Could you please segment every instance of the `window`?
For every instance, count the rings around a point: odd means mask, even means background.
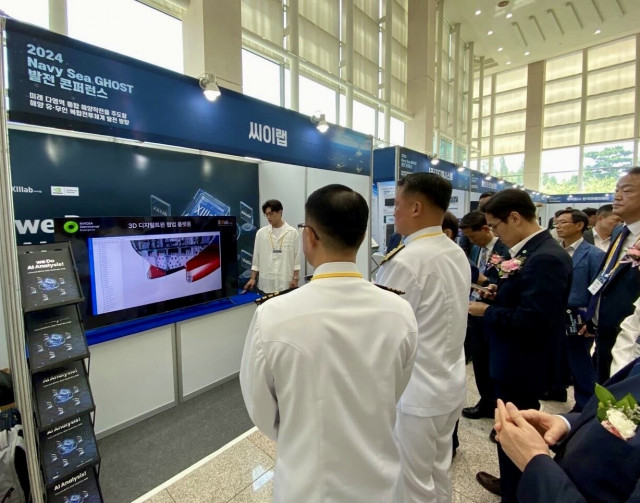
[[[593,192],[600,193],[613,191],[618,180],[624,171],[632,166],[634,141],[596,145],[592,145],[584,148],[584,155],[583,164],[584,168],[583,177],[583,192]]]
[[[360,132],[374,136],[376,136],[376,112],[373,108],[355,100],[353,101],[353,129]]]
[[[111,0],[107,3],[103,0],[67,0],[68,30],[71,37],[172,70],[183,73],[182,25],[181,21],[134,0]]]
[[[541,166],[542,178],[541,191],[552,194],[566,194],[578,191],[578,177],[580,161],[580,147],[571,147],[562,149],[546,150],[542,152],[542,159]]]
[[[300,113],[311,116],[318,112],[324,113],[327,121],[334,124],[337,122],[336,117],[336,91],[310,79],[300,75],[299,80],[299,109]]]
[[[243,93],[267,102],[277,105],[281,105],[280,86],[280,66],[247,50],[242,50]]]
[[[4,11],[9,16],[21,21],[37,25],[47,29],[49,28],[49,0],[32,0],[28,1],[22,0],[0,0],[0,10]]]
[[[501,178],[516,184],[523,184],[524,174],[524,153],[519,153],[517,154],[497,156],[493,158],[493,162],[491,171],[491,175]]]

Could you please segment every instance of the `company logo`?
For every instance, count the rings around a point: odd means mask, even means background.
[[[11,190],[15,193],[25,193],[29,194],[36,193],[42,193],[42,191],[40,190],[33,189],[32,187],[28,186],[13,186]]]
[[[79,188],[77,187],[52,186],[51,187],[51,196],[66,196],[79,197]]]
[[[78,231],[79,227],[77,222],[72,221],[67,221],[63,226],[64,231],[70,234],[73,234]]]

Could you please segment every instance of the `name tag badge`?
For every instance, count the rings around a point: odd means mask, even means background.
[[[273,253],[276,254],[280,254],[282,253],[282,249],[273,249]]]
[[[603,274],[600,274],[592,283],[589,287],[588,289],[589,291],[592,295],[596,295],[602,288],[609,278]]]

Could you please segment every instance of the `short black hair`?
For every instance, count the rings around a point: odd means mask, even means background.
[[[490,197],[494,196],[497,193],[492,191],[488,191],[481,194],[480,195],[478,200],[481,200]]]
[[[564,209],[560,209],[555,212],[554,215],[556,218],[561,214],[565,212],[570,211],[573,209],[569,207],[569,208]]]
[[[431,173],[422,173],[409,174],[398,180],[397,187],[403,187],[405,194],[422,194],[430,203],[446,212],[450,202],[452,191],[452,185],[450,181],[438,175]]]
[[[606,217],[610,215],[613,211],[613,205],[611,204],[607,204],[600,206],[597,211],[597,215],[600,216]]]
[[[582,212],[586,214],[589,217],[594,216],[596,215],[598,210],[596,208],[588,207],[583,209],[582,208]]]
[[[536,208],[529,195],[526,191],[518,189],[513,189],[509,188],[498,192],[483,206],[481,212],[488,213],[503,221],[513,212],[517,212],[525,219],[529,221],[535,221],[536,217]]]
[[[444,217],[442,227],[443,230],[448,229],[452,231],[453,236],[454,240],[457,237],[459,225],[458,218],[451,212],[446,210]]]
[[[485,216],[483,212],[478,210],[467,213],[460,221],[460,228],[464,230],[465,229],[469,228],[474,231],[480,230],[486,225],[487,225]]]
[[[634,167],[627,170],[625,174],[632,175],[640,175],[640,167]]]
[[[572,223],[583,223],[582,231],[587,230],[589,223],[587,214],[580,210],[562,210],[560,215],[567,214],[571,215]]]
[[[358,249],[365,237],[369,215],[369,209],[366,201],[363,196],[346,186],[338,184],[330,184],[314,191],[308,198],[305,205],[306,218],[310,221],[326,247],[334,250],[351,249]]]
[[[265,211],[269,208],[274,212],[278,212],[283,210],[283,208],[282,203],[278,200],[274,199],[270,199],[265,202],[262,206],[262,210],[263,214],[267,212]]]

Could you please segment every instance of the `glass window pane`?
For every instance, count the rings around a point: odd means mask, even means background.
[[[353,129],[357,131],[375,136],[375,117],[376,111],[372,108],[354,99],[353,106]]]
[[[568,125],[545,129],[543,131],[543,148],[550,148],[574,145],[578,145],[580,141],[580,127],[577,123],[576,125]]]
[[[500,93],[506,91],[518,88],[522,88],[527,86],[528,69],[526,66],[497,74],[496,87],[496,93]]]
[[[524,111],[518,112],[494,117],[494,134],[497,135],[513,133],[525,130],[526,124],[526,114]]]
[[[545,106],[544,111],[544,128],[567,124],[578,123],[580,122],[581,110],[581,101],[573,101],[566,103],[561,103]]]
[[[346,98],[345,94],[341,93],[339,97],[340,107],[340,114],[339,125],[346,127]]]
[[[541,191],[548,194],[569,194],[578,192],[578,171],[572,172],[555,172],[542,174]]]
[[[68,30],[71,37],[154,64],[182,73],[183,63],[182,25],[181,21],[134,0],[111,0],[107,2],[100,0],[67,0]]]
[[[495,100],[495,113],[497,114],[517,110],[522,110],[526,109],[527,95],[527,89],[521,89],[523,90],[518,90],[507,93],[496,95]]]
[[[390,125],[390,141],[391,145],[396,145],[405,146],[405,124],[403,121],[396,119],[392,117]]]
[[[285,67],[284,78],[284,85],[285,103],[285,107],[289,109],[291,108],[291,74],[289,69]]]
[[[545,86],[545,104],[548,104],[580,98],[582,91],[582,79],[581,75],[576,77],[556,82],[547,83]]]
[[[0,0],[0,9],[10,16],[18,20],[33,24],[48,29],[49,27],[49,0]]]
[[[299,76],[299,109],[300,113],[311,116],[318,112],[324,113],[327,121],[334,124],[336,123],[336,93],[334,90],[303,76]]]
[[[275,63],[246,50],[242,50],[243,93],[270,103],[277,105],[281,105],[280,100],[280,69],[279,65]]]
[[[634,123],[633,116],[628,116],[624,117],[617,117],[586,123],[585,143],[591,143],[632,138],[634,129]]]
[[[636,44],[635,36],[630,37],[594,47],[588,50],[588,58],[587,63],[589,71],[596,69],[614,65],[625,62],[635,60]]]
[[[612,192],[615,188],[617,181],[623,174],[625,170],[632,166],[633,160],[633,151],[634,141],[622,142],[587,146],[584,150],[583,192]]]
[[[515,154],[498,156],[493,157],[493,162],[491,172],[492,175],[500,178],[507,179],[515,183],[519,184],[523,183],[524,169],[524,153]]]
[[[568,148],[549,150],[543,150],[541,158],[541,173],[574,172],[578,173],[580,151],[579,147]]]
[[[592,95],[622,89],[634,87],[635,83],[635,63],[631,63],[623,66],[595,72],[588,74],[587,87],[587,91],[588,95]]]
[[[591,120],[630,114],[634,114],[635,94],[635,90],[630,90],[619,93],[602,95],[603,96],[592,97],[587,100],[587,120]]]
[[[444,138],[440,138],[440,146],[438,154],[438,158],[453,162],[453,144],[451,141]]]
[[[546,61],[546,67],[545,72],[546,80],[548,81],[572,75],[577,75],[582,73],[582,52],[575,53],[551,59]]]
[[[522,134],[513,134],[502,136],[495,136],[493,140],[493,154],[495,155],[519,152],[524,152],[525,136],[523,132]]]

